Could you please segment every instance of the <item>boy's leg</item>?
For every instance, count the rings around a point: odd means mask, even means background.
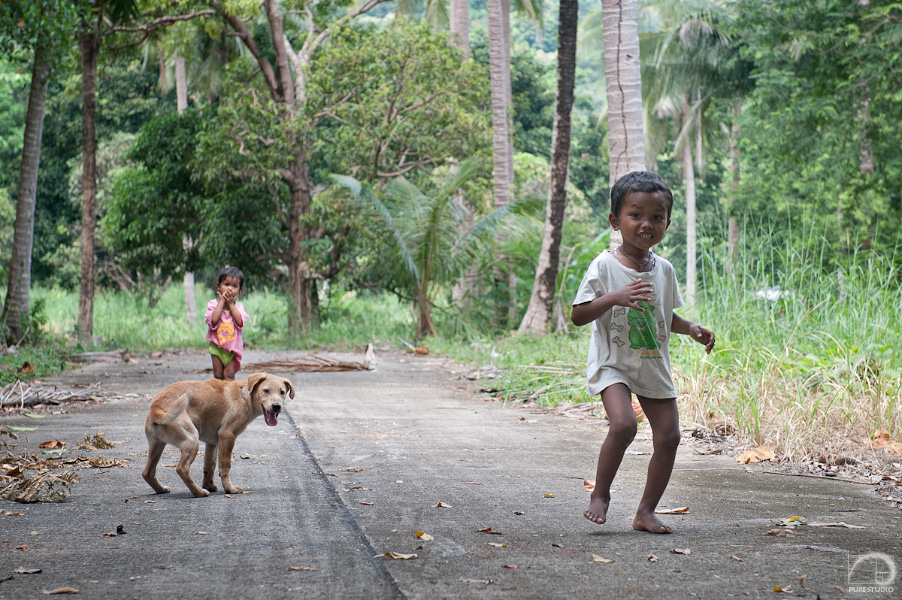
[[[633,525],[634,529],[658,533],[672,533],[671,529],[662,523],[656,516],[654,512],[669,482],[671,476],[680,439],[680,430],[677,403],[675,399],[651,399],[638,396],[639,401],[652,429],[653,439],[653,454],[649,463],[646,486]]]
[[[636,435],[637,425],[636,417],[631,404],[631,392],[626,385],[620,383],[610,386],[601,392],[601,396],[610,425],[599,454],[596,478],[596,484],[591,496],[590,505],[583,515],[589,520],[600,524],[605,522],[609,503],[611,486],[626,450]]]
[[[213,374],[214,378],[220,380],[224,379],[224,367],[220,358],[216,355],[212,355]]]

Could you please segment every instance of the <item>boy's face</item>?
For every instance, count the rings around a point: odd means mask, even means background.
[[[671,222],[669,214],[671,209],[662,194],[657,192],[639,192],[631,192],[625,199],[621,208],[619,215],[610,214],[609,218],[612,229],[621,231],[623,238],[624,251],[644,254],[661,241]]]

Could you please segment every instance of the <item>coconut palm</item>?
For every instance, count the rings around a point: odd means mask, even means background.
[[[427,195],[405,178],[399,177],[386,184],[378,195],[367,185],[350,177],[333,175],[335,181],[348,189],[355,200],[374,213],[375,221],[381,224],[394,241],[399,273],[404,273],[402,284],[413,300],[417,316],[417,338],[437,333],[430,313],[435,300],[443,285],[452,283],[473,260],[479,247],[496,228],[500,221],[511,212],[513,205],[500,208],[477,220],[469,221],[467,208],[457,200],[456,191],[478,171],[478,163],[472,159],[461,163],[456,172],[447,174],[434,194]]]

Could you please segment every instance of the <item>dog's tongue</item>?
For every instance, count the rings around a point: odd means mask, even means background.
[[[264,410],[264,417],[265,421],[269,426],[273,426],[277,425],[277,413],[270,411]]]

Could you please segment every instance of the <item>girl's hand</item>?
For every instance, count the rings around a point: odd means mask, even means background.
[[[651,302],[654,289],[653,284],[640,280],[636,280],[621,289],[611,293],[610,297],[614,304],[645,312],[645,309],[637,304],[642,301]]]
[[[706,353],[710,353],[715,345],[715,336],[712,331],[702,326],[692,323],[690,326],[689,335],[697,342],[705,346]]]

